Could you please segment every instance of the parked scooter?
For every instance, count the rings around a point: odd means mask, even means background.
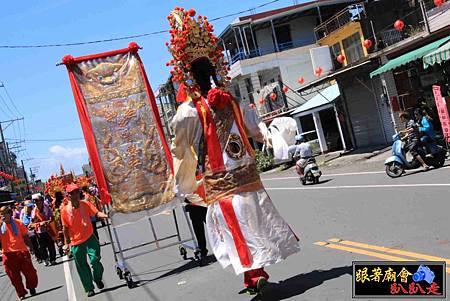
[[[302,185],[306,185],[309,182],[314,184],[318,184],[322,173],[319,169],[319,168],[314,157],[311,157],[307,159],[306,165],[303,172],[303,176],[299,178],[302,184]],[[297,173],[300,174],[299,172],[299,168],[301,168],[297,165],[296,164]]]
[[[405,171],[418,168],[421,166],[417,159],[413,158],[413,160],[409,162],[406,158],[405,145],[401,138],[400,134],[393,135],[392,156],[388,158],[385,162],[385,170],[387,175],[392,178],[396,178],[401,176]],[[434,143],[432,143],[424,147],[419,148],[419,152],[421,156],[424,160],[427,165],[432,166],[436,168],[442,167],[445,163],[446,156],[445,151],[442,147]]]

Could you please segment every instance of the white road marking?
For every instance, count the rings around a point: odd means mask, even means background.
[[[384,171],[375,171],[371,172],[363,172],[345,173],[327,174],[323,174],[322,177],[342,176],[360,175],[375,174],[382,174],[386,172]],[[271,178],[262,178],[263,181],[283,180],[293,179],[297,179],[300,177],[296,176],[294,177],[289,177]]]
[[[273,188],[266,188],[266,190],[308,190],[331,189],[347,189],[370,188],[394,188],[417,187],[450,187],[450,183],[426,183],[424,184],[403,184],[381,185],[360,185],[326,186],[322,186],[300,187],[287,187],[283,188],[279,187]]]
[[[74,287],[73,285],[73,281],[69,264],[69,259],[67,255],[66,254],[63,258],[63,264],[65,277],[67,292],[69,301],[77,301],[77,300]]]
[[[362,175],[381,174],[385,174],[385,171],[373,171],[369,172],[357,172],[343,173],[327,174],[323,174],[322,177],[326,177],[345,176]],[[271,178],[262,178],[263,181],[285,180],[294,179],[299,179],[298,175],[293,177],[289,177]],[[439,169],[449,169],[450,167],[450,166],[446,166],[441,168]],[[417,170],[413,170],[411,171],[415,171]]]

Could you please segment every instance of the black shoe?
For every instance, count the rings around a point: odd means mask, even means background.
[[[87,297],[93,297],[95,294],[94,290],[90,290],[89,292],[88,290]]]
[[[98,281],[100,282],[96,282],[96,286],[97,286],[99,290],[100,288],[100,290],[104,288],[105,286],[103,282],[104,281]]]
[[[32,296],[36,295],[36,289],[34,288],[30,289],[29,290],[29,291]]]

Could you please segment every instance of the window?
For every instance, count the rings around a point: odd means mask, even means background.
[[[291,34],[291,29],[289,24],[285,24],[285,25],[276,26],[275,29],[275,33],[278,44],[278,46],[280,50],[281,51],[285,49],[292,48],[293,44]]]
[[[341,43],[337,43],[333,45],[332,44],[331,48],[334,59],[335,58],[341,54],[342,52],[340,44]]]
[[[347,62],[350,64],[355,62],[359,60],[364,57],[364,54],[361,42],[360,33],[356,33],[351,36],[347,38],[342,41],[346,56]]]

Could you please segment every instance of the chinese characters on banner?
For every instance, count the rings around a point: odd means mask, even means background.
[[[142,62],[138,54],[138,44],[131,42],[128,48],[76,58],[69,56],[64,57],[63,62],[67,68],[88,151],[102,200],[105,204],[112,199],[112,206],[115,212],[124,213],[133,213],[146,211],[149,215],[174,202],[173,183],[170,150],[165,140],[156,102],[145,72]]]
[[[379,297],[392,298],[410,296],[427,298],[432,297],[445,297],[445,263],[437,262],[395,262],[376,261],[372,262],[353,262],[353,298],[366,298]]]
[[[449,114],[447,109],[446,102],[445,98],[442,97],[441,91],[441,87],[434,84],[433,88],[433,92],[438,113],[442,128],[443,134],[447,142],[450,142],[450,121]]]

